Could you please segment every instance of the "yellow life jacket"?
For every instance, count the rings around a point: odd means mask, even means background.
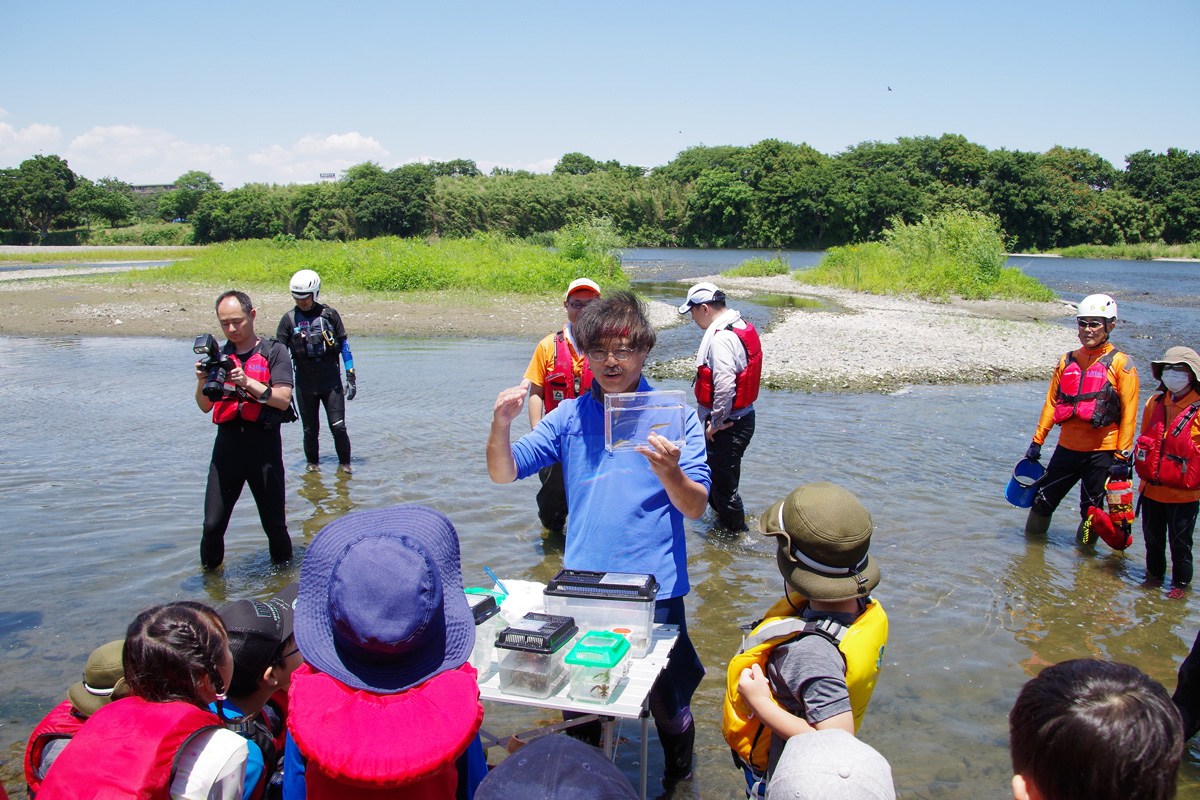
[[[878,602],[869,598],[866,608],[849,627],[828,619],[804,620],[798,615],[809,602],[796,593],[778,600],[744,638],[742,647],[729,663],[722,726],[724,736],[737,757],[757,772],[765,772],[768,762],[771,733],[740,696],[737,687],[742,670],[756,663],[765,671],[770,652],[777,646],[807,635],[823,635],[838,646],[846,665],[846,681],[856,732],[861,723],[877,681],[888,637],[887,614]]]

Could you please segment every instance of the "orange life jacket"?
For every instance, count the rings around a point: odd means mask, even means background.
[[[1200,401],[1192,404],[1179,413],[1168,429],[1165,418],[1166,394],[1158,396],[1158,402],[1152,414],[1150,429],[1136,440],[1133,452],[1134,465],[1138,476],[1147,483],[1183,490],[1194,490],[1200,487],[1200,453],[1194,443],[1191,430],[1193,421],[1200,410]]]
[[[1053,424],[1061,424],[1073,416],[1090,423],[1093,428],[1104,428],[1118,423],[1121,418],[1121,400],[1116,388],[1108,378],[1108,371],[1117,352],[1112,350],[1095,361],[1085,372],[1076,360],[1073,351],[1066,355],[1067,363],[1061,374],[1055,402]]]
[[[748,364],[735,378],[735,395],[732,408],[736,410],[748,407],[758,398],[762,367],[762,352],[760,339],[754,326],[746,321],[744,327],[740,328],[733,325],[726,326],[724,330],[732,331],[738,338],[747,352]],[[694,384],[694,392],[699,405],[712,409],[714,392],[713,370],[705,364],[697,368],[697,374]]]
[[[563,331],[559,330],[555,336],[556,357],[553,370],[546,376],[544,387],[544,404],[546,413],[551,411],[564,400],[577,397],[590,388],[593,376],[586,359],[584,359],[581,374],[575,375],[574,362]]]

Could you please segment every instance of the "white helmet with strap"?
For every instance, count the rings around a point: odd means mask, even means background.
[[[1117,306],[1113,298],[1104,294],[1094,294],[1086,297],[1078,304],[1076,318],[1097,317],[1113,321],[1117,320]]]
[[[311,269],[303,269],[293,275],[290,282],[290,290],[294,298],[298,299],[311,294],[315,303],[319,297],[321,283],[319,275]]]

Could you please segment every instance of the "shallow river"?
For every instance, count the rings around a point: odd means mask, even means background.
[[[1176,670],[1200,627],[1193,600],[1167,601],[1161,589],[1143,589],[1144,554],[1139,541],[1125,554],[1078,552],[1069,501],[1044,542],[1025,541],[1022,512],[1002,499],[1007,475],[1028,444],[1046,387],[1033,383],[983,387],[918,387],[891,396],[767,393],[759,399],[759,426],[744,463],[743,496],[755,514],[802,482],[830,478],[855,492],[872,513],[883,580],[876,594],[890,613],[891,636],[881,679],[860,735],[889,758],[902,798],[1009,797],[1006,715],[1021,684],[1043,665],[1078,656],[1130,661],[1173,690]],[[189,598],[211,602],[268,595],[299,574],[271,568],[252,500],[246,492],[229,528],[225,569],[213,577],[200,572],[197,552],[206,466],[213,428],[192,402],[192,356],[184,340],[0,337],[0,542],[4,555],[4,591],[0,601],[0,753],[4,782],[15,797],[24,739],[37,719],[62,698],[92,647],[118,637],[136,612],[153,602]],[[494,394],[520,379],[533,342],[358,338],[354,343],[361,392],[347,412],[357,472],[350,478],[335,473],[331,440],[323,438],[324,472],[305,474],[298,424],[285,429],[289,525],[300,550],[324,524],[349,511],[403,503],[423,503],[445,511],[460,532],[466,581],[483,585],[485,565],[503,577],[547,581],[560,567],[562,539],[544,538],[533,511],[537,480],[499,487],[487,479],[482,450]],[[696,797],[739,797],[741,782],[718,733],[724,664],[739,642],[736,625],[767,606],[783,588],[768,547],[753,534],[732,539],[714,533],[707,518],[689,524],[690,625],[709,673],[694,703],[699,726]],[[1169,265],[1155,301],[1128,304],[1139,317],[1119,343],[1149,359],[1166,349],[1160,331],[1177,317],[1196,346],[1196,265]],[[643,250],[630,270],[652,281],[705,273],[707,253],[665,268]],[[1180,797],[1200,797],[1200,749],[1192,748],[1182,773]],[[631,779],[637,775],[637,727],[626,723],[618,762]],[[485,727],[498,728],[548,717],[489,708]],[[700,334],[682,327],[663,350],[694,349]],[[1071,300],[1093,287],[1069,277],[1055,287]],[[1152,290],[1127,276],[1113,293]],[[651,781],[661,774],[661,751],[651,744]],[[1037,259],[1029,271],[1069,267]],[[687,383],[666,381],[658,386],[687,390]],[[752,313],[770,316],[766,303]]]

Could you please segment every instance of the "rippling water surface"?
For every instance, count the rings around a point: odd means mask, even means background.
[[[1041,383],[1003,386],[914,388],[894,395],[836,396],[767,392],[758,400],[759,426],[744,462],[743,495],[755,514],[802,482],[831,478],[855,492],[872,513],[883,581],[876,593],[891,617],[891,636],[881,680],[860,734],[890,759],[902,798],[1009,797],[1006,714],[1021,684],[1045,664],[1091,655],[1131,662],[1173,690],[1176,670],[1200,627],[1192,599],[1168,602],[1161,589],[1142,588],[1145,556],[1139,539],[1126,554],[1079,552],[1069,502],[1044,541],[1025,541],[1022,512],[1002,499],[1009,472],[1027,444],[1046,389]],[[21,749],[31,727],[61,697],[93,647],[120,636],[134,613],[153,602],[189,598],[220,604],[230,599],[267,596],[299,574],[271,568],[251,496],[242,497],[227,535],[227,565],[213,577],[200,572],[197,552],[206,466],[215,431],[193,404],[192,353],[184,340],[0,337],[0,544],[5,568],[0,606],[0,754],[6,786],[17,789]],[[445,511],[460,532],[466,580],[483,585],[485,564],[503,577],[545,581],[560,567],[562,541],[544,537],[534,514],[537,480],[496,487],[486,476],[482,451],[495,393],[520,380],[533,342],[355,339],[360,392],[347,411],[357,473],[339,476],[327,433],[322,473],[304,473],[299,425],[284,428],[289,524],[299,551],[324,524],[349,511],[403,503],[423,503]],[[764,609],[783,588],[768,547],[755,536],[718,536],[707,518],[689,524],[690,625],[709,673],[694,703],[699,726],[696,797],[735,798],[741,785],[718,731],[724,666],[739,642],[736,624]],[[626,723],[619,763],[630,777],[637,776],[637,727]],[[490,707],[485,726],[500,728],[549,716]],[[1184,766],[1180,796],[1200,798],[1195,747]],[[651,744],[651,781],[661,774],[661,752]],[[683,382],[661,382],[660,388],[689,389]]]

